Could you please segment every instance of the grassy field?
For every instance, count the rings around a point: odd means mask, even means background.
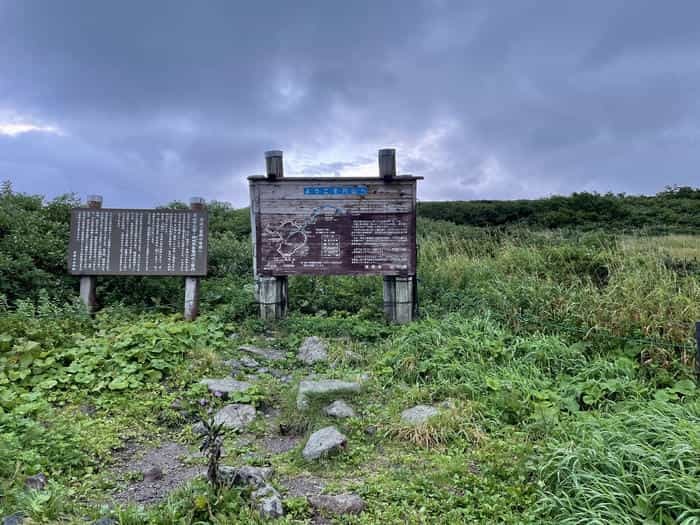
[[[203,317],[187,324],[165,306],[146,308],[112,305],[90,319],[79,307],[47,299],[7,306],[0,316],[0,507],[4,516],[18,511],[35,523],[80,523],[109,516],[121,523],[256,523],[243,488],[216,493],[202,480],[193,480],[152,505],[111,501],[139,478],[120,467],[128,450],[146,451],[171,442],[191,451],[187,464],[204,465],[192,427],[206,409],[224,403],[208,395],[199,379],[231,374],[226,359],[240,358],[239,345],[254,344],[281,349],[287,357],[277,367],[290,381],[260,373],[254,388],[236,401],[255,404],[261,414],[247,433],[226,435],[224,464],[272,465],[287,513],[280,523],[322,522],[295,487],[304,479],[323,484],[325,493],[351,491],[363,496],[368,508],[360,515],[334,518],[339,523],[533,523],[700,524],[700,399],[692,378],[695,321],[700,319],[700,237],[681,235],[651,237],[579,231],[475,228],[422,218],[419,223],[421,320],[406,326],[387,326],[381,319],[381,280],[374,278],[297,278],[290,281],[291,315],[281,323],[266,325],[256,319],[249,274],[242,270],[232,278],[214,278],[205,283]],[[358,416],[335,422],[316,410],[300,413],[294,405],[297,383],[311,373],[328,378],[351,379],[365,375],[362,391],[350,400]],[[303,460],[299,451],[313,430],[333,423],[349,437],[346,452],[315,464]],[[329,361],[308,367],[295,358],[300,342],[312,334],[329,342]],[[400,422],[400,412],[419,403],[440,407],[441,415],[416,428]],[[46,490],[25,490],[25,478],[38,472],[48,475]],[[292,443],[290,450],[274,454],[265,443],[285,439]],[[243,251],[245,237],[226,241]]]

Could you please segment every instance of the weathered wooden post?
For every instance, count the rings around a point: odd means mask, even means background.
[[[89,313],[93,313],[97,308],[97,302],[96,289],[97,277],[94,275],[82,275],[80,278],[80,298],[85,305]],[[87,207],[93,209],[101,209],[103,199],[101,195],[89,195],[87,198]]]
[[[199,313],[200,291],[200,277],[196,276],[185,276],[185,283],[184,317],[185,321],[192,321],[196,319]],[[192,197],[190,200],[190,209],[194,211],[204,211],[205,207],[205,202],[203,198],[199,197]]]
[[[383,293],[384,310],[386,319],[391,322],[400,323],[407,323],[413,321],[416,311],[416,276],[411,274],[406,276],[384,276]],[[378,153],[379,175],[386,183],[391,183],[397,175],[396,164],[396,149],[380,149]]]
[[[288,296],[288,276],[257,276],[256,283],[256,293],[260,308],[260,317],[264,320],[270,320],[281,319],[285,317],[287,312]],[[284,175],[283,164],[283,152],[279,150],[271,150],[265,152],[266,172],[267,179],[271,181],[282,179]]]

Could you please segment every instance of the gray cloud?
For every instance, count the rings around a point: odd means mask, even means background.
[[[196,195],[246,205],[246,176],[263,170],[263,150],[284,149],[288,174],[376,174],[376,149],[397,146],[400,171],[426,176],[419,193],[422,199],[516,198],[582,190],[656,192],[667,184],[699,184],[692,168],[699,163],[698,134],[700,71],[700,33],[695,30],[700,4],[683,0],[666,5],[654,1],[564,2],[258,2],[250,5],[228,2],[52,2],[0,0],[0,179],[11,178],[19,190],[54,195],[66,192],[104,193],[106,205],[147,206]],[[2,133],[3,123],[20,121],[58,127],[62,134],[37,131],[10,136]]]

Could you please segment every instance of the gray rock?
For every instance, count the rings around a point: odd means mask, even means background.
[[[256,368],[260,366],[259,362],[253,358],[248,356],[242,356],[240,359],[240,364],[245,367],[248,368]]]
[[[227,398],[230,394],[238,392],[244,392],[253,386],[250,383],[236,380],[231,378],[212,379],[206,378],[200,381],[201,384],[207,385],[209,391],[213,394],[219,393],[222,397]]]
[[[25,516],[20,512],[16,512],[16,513],[3,517],[2,525],[20,525],[24,522]]]
[[[29,477],[25,479],[25,488],[33,490],[43,490],[46,486],[48,481],[44,473],[41,472]]]
[[[411,425],[419,425],[425,423],[431,418],[439,414],[439,410],[431,406],[425,405],[417,405],[417,406],[404,410],[401,414],[401,422]]]
[[[338,515],[351,514],[359,514],[365,510],[366,503],[359,495],[349,493],[348,494],[332,495],[320,495],[310,496],[308,499],[310,506],[316,510]]]
[[[360,383],[337,380],[327,380],[313,381],[308,380],[300,382],[297,398],[297,408],[304,411],[308,408],[310,399],[317,396],[339,396],[357,393],[360,391]]]
[[[231,404],[224,407],[217,412],[214,417],[215,424],[223,424],[224,428],[228,429],[239,430],[249,426],[254,420],[256,416],[256,410],[253,406],[245,404]]]
[[[373,436],[377,434],[378,430],[377,426],[375,425],[368,425],[364,430],[365,434],[369,436]]]
[[[248,353],[267,360],[274,361],[279,361],[284,360],[286,356],[284,352],[279,350],[268,348],[261,348],[249,345],[244,345],[239,347],[240,351]]]
[[[297,358],[304,363],[311,365],[318,362],[328,361],[327,349],[326,344],[318,337],[312,336],[305,339],[302,343],[297,353]]]
[[[282,500],[279,493],[275,488],[268,484],[252,493],[251,497],[255,503],[255,506],[263,518],[277,518],[284,515]]]
[[[192,432],[195,434],[202,435],[206,434],[206,429],[203,422],[200,421],[198,422],[192,426]]]
[[[154,466],[142,472],[144,481],[149,482],[160,480],[163,478],[163,473],[160,467]]]
[[[268,480],[272,477],[274,470],[272,467],[263,467],[245,466],[239,467],[219,466],[219,476],[223,483],[228,486],[241,485],[246,485],[258,488],[265,486]]]
[[[323,409],[325,414],[332,417],[339,418],[345,418],[354,417],[355,413],[352,407],[343,400],[337,400],[332,403]]]
[[[303,457],[307,460],[314,460],[319,458],[337,453],[345,449],[347,445],[347,438],[334,427],[330,426],[319,430],[315,432],[311,435],[302,452]]]

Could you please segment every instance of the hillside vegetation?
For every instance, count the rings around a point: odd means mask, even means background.
[[[670,187],[654,196],[633,196],[622,194],[575,193],[570,196],[556,196],[534,200],[422,202],[418,205],[419,215],[429,218],[449,221],[459,224],[484,227],[522,225],[538,228],[572,228],[588,230],[602,229],[619,231],[644,231],[648,233],[696,233],[700,223],[700,190],[688,187]]]
[[[122,466],[134,450],[148,451],[170,442],[192,451],[186,465],[205,466],[195,452],[200,442],[191,425],[226,403],[199,384],[200,378],[232,375],[230,360],[242,360],[241,344],[272,347],[286,356],[269,371],[233,375],[256,384],[232,401],[255,406],[261,414],[247,431],[225,435],[223,464],[272,465],[286,511],[279,523],[320,523],[320,515],[297,488],[320,483],[326,493],[355,492],[367,503],[363,513],[329,517],[339,523],[533,523],[700,524],[700,398],[693,380],[694,322],[700,319],[700,238],[689,234],[699,190],[676,189],[654,197],[573,196],[518,203],[423,203],[420,208],[419,235],[420,320],[406,326],[387,326],[382,319],[381,278],[290,278],[290,316],[274,325],[258,321],[253,295],[248,213],[221,203],[210,203],[210,276],[203,281],[201,318],[189,324],[181,320],[182,281],[171,278],[102,278],[97,291],[104,307],[90,318],[76,300],[77,280],[64,272],[71,196],[51,201],[15,193],[6,185],[0,201],[0,515],[20,513],[37,523],[83,523],[103,517],[119,523],[255,523],[263,521],[249,503],[249,488],[215,489],[196,478],[155,502],[139,506],[128,487],[140,487],[140,474]],[[310,374],[338,379],[363,377],[362,390],[349,400],[357,415],[337,421],[317,411],[299,412],[294,402],[298,384]],[[347,451],[318,463],[304,460],[300,452],[310,432],[333,423],[348,437]],[[297,348],[312,334],[328,343],[328,360],[309,365],[300,362]],[[439,408],[440,415],[418,426],[405,425],[399,413],[419,403]],[[644,233],[630,231],[632,216],[603,211],[608,204],[648,218]],[[25,480],[42,471],[49,480],[42,490],[26,489]],[[268,443],[291,442],[288,450],[273,452]],[[599,203],[577,209],[581,199]]]

